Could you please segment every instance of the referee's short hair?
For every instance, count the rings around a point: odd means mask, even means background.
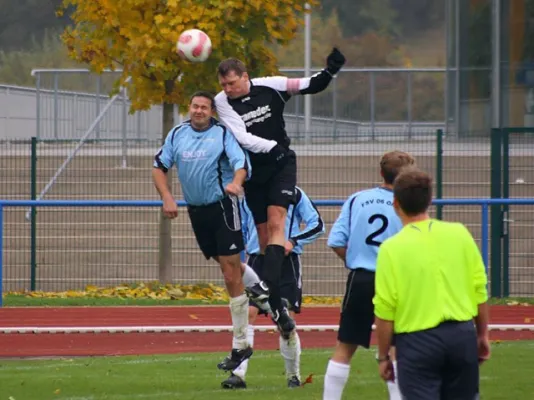
[[[414,165],[415,161],[414,157],[409,154],[405,152],[395,150],[395,151],[388,152],[383,155],[380,161],[380,165],[381,173],[384,179],[385,183],[389,184],[393,184],[394,180],[403,168]]]
[[[399,206],[407,216],[413,216],[425,213],[430,205],[432,200],[432,178],[426,173],[414,167],[410,167],[401,171],[394,181],[393,187],[394,197],[397,201]]]
[[[226,77],[229,73],[233,71],[236,75],[241,77],[243,74],[247,72],[247,68],[243,62],[235,58],[230,58],[224,60],[219,63],[217,70],[218,75],[222,77]]]
[[[189,104],[191,104],[194,98],[197,97],[203,97],[208,99],[209,100],[210,100],[212,110],[213,109],[215,109],[215,99],[213,94],[207,91],[197,91],[190,97],[190,101]]]

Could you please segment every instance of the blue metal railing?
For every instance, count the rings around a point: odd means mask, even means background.
[[[2,305],[3,283],[3,221],[4,207],[114,207],[162,207],[162,201],[122,200],[117,201],[113,200],[106,201],[100,200],[0,200],[0,308]],[[487,273],[488,268],[489,252],[489,206],[494,205],[534,205],[534,198],[528,199],[434,199],[432,205],[452,205],[456,206],[469,205],[476,205],[481,206],[482,215],[481,218],[481,252]],[[313,202],[318,206],[342,206],[345,201],[339,200],[317,200]],[[184,206],[187,204],[183,201],[177,201],[178,206]]]

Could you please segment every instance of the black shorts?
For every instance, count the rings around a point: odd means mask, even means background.
[[[297,172],[296,155],[291,149],[287,155],[287,161],[283,166],[277,169],[276,165],[271,164],[252,166],[252,177],[250,181],[245,182],[244,189],[248,207],[251,211],[256,225],[267,222],[267,207],[271,205],[287,208],[296,202],[296,194]]]
[[[369,348],[374,320],[374,310],[373,299],[375,292],[375,273],[364,269],[357,269],[350,272],[346,284],[346,290],[342,305],[337,341],[347,344],[352,344]]]
[[[244,244],[241,226],[241,220],[240,211],[237,198],[233,196],[224,198],[218,202],[203,206],[187,206],[192,227],[198,244],[206,259],[218,256],[228,256],[237,254],[244,250]]]
[[[397,369],[399,386],[404,398],[416,400],[436,399],[451,400],[473,400],[478,398],[479,386],[479,367],[476,329],[472,321],[459,322],[451,321],[445,322],[434,328],[410,333],[402,333],[397,335]]]
[[[289,310],[299,314],[301,311],[302,291],[301,263],[299,254],[291,253],[290,255],[284,258],[284,262],[282,268],[282,274],[280,282],[280,289],[281,297],[287,299],[289,303]],[[249,255],[247,263],[257,274],[261,279],[263,278],[264,256],[253,255]],[[250,305],[256,307],[254,303],[250,302]],[[260,314],[265,314],[265,312],[259,310]]]

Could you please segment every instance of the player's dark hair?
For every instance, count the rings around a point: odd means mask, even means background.
[[[226,77],[229,73],[233,71],[236,75],[241,77],[247,70],[245,64],[241,61],[237,59],[233,58],[229,58],[220,62],[217,69],[218,76]]]
[[[432,178],[426,173],[414,167],[409,167],[400,172],[394,182],[393,188],[394,196],[403,212],[408,216],[413,216],[425,213],[430,205],[432,200]]]
[[[415,161],[414,157],[409,154],[405,152],[399,151],[391,151],[383,155],[380,161],[380,167],[385,183],[389,184],[393,184],[394,180],[403,168],[414,165]]]
[[[215,100],[213,94],[207,91],[197,91],[190,97],[190,101],[189,104],[191,104],[194,98],[197,97],[203,97],[209,99],[211,104],[211,108],[214,109],[215,107]]]

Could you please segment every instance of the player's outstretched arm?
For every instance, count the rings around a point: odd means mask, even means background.
[[[333,48],[332,52],[327,57],[325,69],[309,78],[303,78],[309,80],[306,85],[306,81],[302,82],[299,92],[302,95],[319,93],[327,88],[332,79],[339,71],[344,64],[346,60],[344,56],[337,48]]]
[[[292,93],[304,95],[313,94],[321,92],[327,88],[333,78],[339,71],[344,64],[346,60],[343,54],[337,48],[333,48],[332,52],[327,56],[326,63],[326,67],[321,71],[315,74],[310,77],[297,79],[288,79],[288,86],[290,95]]]
[[[326,67],[321,71],[309,77],[297,78],[291,78],[284,76],[276,76],[257,78],[252,79],[253,83],[258,86],[266,86],[278,91],[284,101],[288,101],[291,96],[299,94],[302,95],[318,93],[326,89],[333,78],[345,63],[345,58],[341,52],[335,47],[326,59]]]

